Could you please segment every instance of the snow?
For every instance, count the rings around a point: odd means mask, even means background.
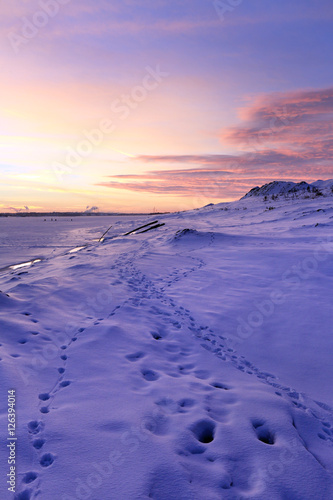
[[[86,218],[85,222],[75,221],[74,231],[54,222],[51,236],[50,224],[38,219],[6,219],[6,231],[14,249],[21,233],[31,238],[20,254],[22,261],[37,259],[36,248],[44,249],[42,260],[23,268],[7,268],[17,263],[18,254],[3,246],[3,269],[0,275],[0,367],[3,395],[9,389],[17,390],[18,450],[16,499],[191,500],[243,499],[264,500],[333,499],[333,444],[332,347],[333,215],[332,196],[311,198],[265,200],[261,197],[251,197],[237,202],[207,206],[203,209],[152,217]],[[6,400],[2,397],[0,411],[2,435],[7,434]],[[3,445],[0,451],[1,471],[7,471],[7,448]],[[13,498],[2,478],[0,498]],[[163,225],[144,233],[134,230],[144,225],[156,226],[156,220]],[[103,242],[96,241],[112,225]],[[54,242],[59,250],[52,252]]]

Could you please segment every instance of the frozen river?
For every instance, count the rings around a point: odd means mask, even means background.
[[[31,259],[44,258],[63,253],[77,246],[86,244],[99,237],[112,225],[114,227],[126,227],[127,222],[136,218],[132,215],[130,216],[90,216],[66,217],[0,217],[0,269],[12,265],[27,261]]]

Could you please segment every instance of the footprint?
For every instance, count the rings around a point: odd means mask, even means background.
[[[189,398],[185,398],[178,401],[179,410],[178,408],[178,411],[180,413],[186,413],[188,408],[189,409],[191,408],[196,404],[195,400]]]
[[[63,381],[58,385],[63,388],[68,386],[72,383],[69,381]]]
[[[147,419],[144,425],[145,429],[149,431],[151,433],[158,436],[166,435],[168,433],[169,427],[169,418],[165,415],[162,413],[158,415],[156,415]]]
[[[54,455],[50,453],[47,453],[43,455],[40,460],[40,465],[43,467],[48,467],[53,464],[53,463],[55,459]]]
[[[38,394],[40,395],[38,396],[41,401],[46,401],[50,399],[50,397],[49,393],[40,393],[42,394]]]
[[[230,390],[230,386],[229,388],[226,384],[223,384],[218,382],[214,382],[210,384],[213,387],[220,389],[226,390]]]
[[[22,345],[27,343],[28,341],[28,340],[24,338],[25,339],[21,339],[17,342],[20,344],[22,344]]]
[[[191,426],[190,430],[191,430],[199,442],[204,443],[209,443],[213,441],[214,440],[215,430],[215,423],[210,420],[200,420]]]
[[[252,421],[252,425],[256,433],[259,440],[264,443],[270,445],[274,445],[275,441],[275,436],[268,428],[265,421],[256,419]]]
[[[65,371],[65,369],[61,367],[59,368],[58,369],[59,374],[63,374]]]
[[[38,474],[34,472],[30,472],[26,473],[23,479],[23,482],[26,484],[28,484],[34,481],[38,476]]]
[[[132,362],[134,362],[144,357],[145,355],[142,351],[131,354],[125,356],[126,359]]]
[[[222,480],[220,485],[222,489],[230,489],[233,485],[234,484],[229,474],[226,474],[226,477]]]
[[[185,375],[190,374],[193,369],[196,366],[193,364],[187,364],[185,365],[179,365],[178,368],[179,372]]]
[[[183,408],[190,408],[194,406],[196,402],[195,401],[195,400],[189,398],[185,398],[178,401],[179,406]]]
[[[26,489],[20,493],[16,495],[15,495],[14,499],[17,500],[30,500],[31,498],[32,490],[30,489]]]
[[[43,439],[35,439],[32,444],[35,449],[40,450],[43,446],[45,444],[45,440]]]
[[[67,355],[61,355],[60,358],[65,361],[66,360],[68,359]]]
[[[35,420],[34,421],[30,421],[28,424],[28,427],[29,433],[33,434],[37,434],[43,430],[44,426],[42,422]]]
[[[189,453],[194,454],[192,455],[203,454],[206,450],[206,448],[205,447],[198,444],[191,444],[187,446],[186,449]]]
[[[162,408],[162,411],[170,413],[175,413],[179,411],[178,406],[178,405],[173,399],[169,398],[163,398],[155,402],[155,404]]]
[[[159,375],[155,372],[152,370],[142,370],[142,374],[144,378],[148,381],[157,381],[155,380],[159,379]]]
[[[327,411],[332,412],[333,412],[333,408],[326,404],[319,401],[314,400],[316,401],[315,402],[318,406]]]
[[[152,337],[156,340],[160,340],[164,338],[158,333],[156,332],[151,332]]]
[[[195,377],[201,379],[207,379],[210,375],[210,373],[206,370],[198,370],[194,372]]]
[[[40,412],[44,414],[49,413],[49,408],[45,406],[40,408]]]
[[[41,337],[41,339],[46,341],[48,342],[52,342],[52,340],[49,336],[45,335],[41,335],[40,339]]]

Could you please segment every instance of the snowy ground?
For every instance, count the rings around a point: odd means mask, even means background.
[[[235,203],[218,205],[190,212],[157,217],[162,226],[145,233],[124,234],[154,218],[118,219],[103,244],[90,241],[106,229],[99,218],[89,237],[70,240],[77,245],[89,242],[89,246],[72,254],[69,248],[30,267],[3,271],[0,275],[1,362],[1,436],[7,436],[6,390],[17,389],[17,496],[8,493],[3,472],[0,498],[55,500],[91,499],[96,500],[216,500],[220,499],[289,500],[333,499],[333,424],[332,365],[333,199],[326,199],[265,202],[261,199],[248,199]],[[0,450],[1,471],[8,470],[5,440]],[[58,239],[59,246],[68,243],[66,231]],[[15,262],[7,255],[5,265]]]

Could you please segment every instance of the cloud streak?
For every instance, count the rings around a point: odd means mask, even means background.
[[[240,111],[241,124],[223,130],[221,134],[222,143],[238,147],[238,152],[233,155],[139,155],[132,162],[142,164],[167,165],[172,168],[150,170],[142,174],[123,174],[113,176],[97,185],[117,189],[141,192],[159,193],[180,196],[194,196],[203,191],[213,199],[234,198],[242,194],[256,184],[268,182],[273,179],[296,180],[315,180],[321,177],[328,178],[332,175],[333,130],[333,88],[320,90],[300,91],[291,93],[267,95],[256,99],[253,104]]]
[[[333,139],[333,88],[319,90],[303,91],[259,97],[253,105],[240,111],[240,116],[243,123],[237,126],[228,128],[221,133],[221,140],[225,143],[235,145],[242,149],[252,145],[257,145],[263,148],[273,145],[278,149],[288,149],[292,155],[294,152],[306,155],[317,150],[322,150],[324,158],[330,158],[331,149],[325,153],[326,148],[321,147],[321,145],[330,146]]]

